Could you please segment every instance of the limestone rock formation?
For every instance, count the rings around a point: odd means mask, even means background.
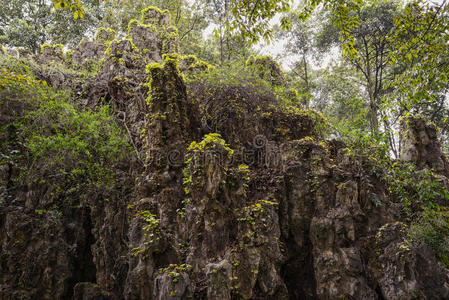
[[[10,187],[17,176],[15,166],[7,163],[0,165],[0,299],[345,299],[449,299],[449,271],[438,261],[430,247],[407,244],[406,227],[400,204],[393,199],[386,183],[363,158],[353,156],[342,143],[324,140],[320,131],[323,124],[319,114],[305,110],[275,106],[272,98],[244,88],[220,86],[210,90],[214,101],[201,94],[201,86],[187,86],[182,73],[206,71],[210,68],[190,57],[179,58],[176,28],[171,26],[169,14],[154,8],[143,10],[142,19],[131,21],[126,39],[112,40],[108,31],[101,33],[95,42],[84,41],[72,55],[72,62],[78,64],[103,57],[100,70],[74,88],[75,99],[88,108],[99,108],[104,102],[110,105],[132,146],[132,154],[129,161],[114,170],[121,183],[110,190],[100,190],[86,199],[58,202],[45,185]],[[438,147],[435,128],[419,120],[408,123],[403,148],[403,159],[437,171],[447,178],[447,160]],[[65,59],[59,48],[47,47],[37,60],[45,62]],[[1,106],[0,127],[10,122],[13,117]],[[275,84],[283,77],[273,65],[270,75]],[[3,134],[0,139],[4,148],[13,143],[13,137]]]
[[[401,151],[401,158],[402,160],[415,163],[418,167],[432,169],[447,176],[449,175],[449,163],[445,155],[443,155],[437,134],[437,129],[435,125],[427,123],[423,117],[409,117],[402,120],[402,129],[401,142],[402,146]]]
[[[285,80],[284,75],[278,63],[270,56],[251,56],[248,60],[246,64],[254,69],[259,77],[265,79],[269,82],[276,86],[285,85]]]
[[[40,50],[39,61],[39,62],[43,64],[48,64],[51,62],[60,62],[64,61],[64,54],[63,45],[57,44],[58,45],[53,45],[43,44]]]
[[[449,286],[446,280],[447,272],[442,266],[435,261],[435,257],[431,250],[425,245],[415,248],[410,249],[404,241],[406,231],[406,227],[403,223],[397,222],[395,223],[389,223],[381,227],[376,237],[376,251],[379,255],[377,263],[378,270],[376,276],[378,278],[379,286],[383,294],[386,299],[445,299],[449,297]]]

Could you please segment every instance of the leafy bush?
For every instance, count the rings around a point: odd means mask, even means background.
[[[270,102],[274,104],[275,103],[279,105],[286,106],[292,105],[297,106],[301,103],[297,91],[277,81],[271,80],[271,77],[266,78],[260,75],[259,69],[249,66],[243,61],[234,61],[231,64],[214,68],[207,68],[205,71],[187,75],[186,80],[189,86],[199,86],[197,85],[207,86],[211,91],[217,89],[225,87],[233,87],[247,90],[253,93],[267,96],[271,98]]]
[[[0,107],[3,117],[0,123],[0,140],[2,140],[0,164],[7,164],[17,167],[19,176],[13,179],[16,187],[27,186],[32,189],[44,184],[47,188],[47,196],[65,201],[70,199],[86,197],[103,190],[112,188],[115,184],[114,173],[114,168],[130,151],[130,147],[120,128],[115,124],[108,106],[100,107],[97,111],[83,110],[72,103],[66,94],[52,90],[45,82],[39,81],[28,75],[21,75],[2,67],[0,74]]]
[[[21,58],[16,58],[4,56],[5,57],[1,57],[0,62],[0,68],[2,68],[6,69],[11,73],[12,73],[31,76],[32,74],[32,64],[30,60]],[[3,75],[4,74],[6,73],[2,71]],[[4,82],[5,79],[1,80]]]
[[[437,175],[434,174],[432,170],[419,170],[414,164],[391,159],[386,140],[381,137],[374,138],[368,134],[361,134],[360,136],[351,138],[346,140],[350,146],[348,150],[350,154],[356,157],[355,161],[359,161],[367,164],[364,169],[372,169],[371,175],[382,178],[389,193],[389,198],[403,205],[404,213],[411,224],[409,231],[409,240],[415,247],[425,243],[434,250],[439,260],[449,267],[449,212],[446,207],[440,205],[449,201],[449,193],[439,181]]]
[[[437,211],[429,209],[425,209],[420,220],[412,224],[409,231],[409,239],[413,245],[418,246],[422,244],[426,244],[434,250],[438,259],[447,267],[449,267],[449,211],[446,210],[442,211]]]
[[[371,170],[371,175],[375,175],[384,181],[392,199],[403,204],[405,213],[412,217],[421,212],[421,207],[424,206],[435,209],[440,209],[438,203],[445,199],[449,199],[449,194],[443,186],[437,179],[437,177],[432,170],[420,170],[412,163],[405,162],[392,159],[389,150],[388,141],[386,136],[374,136],[368,133],[354,131],[342,138],[348,146],[347,153],[355,157],[355,161],[359,161],[366,164],[365,169]]]
[[[243,61],[238,62],[234,62],[230,64],[214,68],[207,69],[207,71],[196,73],[186,77],[187,83],[195,83],[202,82],[215,87],[224,85],[245,86],[254,86],[260,88],[264,90],[270,90],[271,88],[268,82],[262,79],[248,68]]]
[[[394,162],[386,171],[385,177],[384,177],[389,185],[389,190],[392,195],[403,203],[405,208],[410,212],[419,210],[424,205],[429,208],[438,210],[441,209],[438,203],[440,199],[449,199],[449,195],[442,185],[436,179],[433,172],[430,170],[417,170],[415,165],[408,163],[400,163]]]

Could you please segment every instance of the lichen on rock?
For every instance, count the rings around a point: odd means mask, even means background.
[[[31,62],[0,54],[2,81],[0,87],[0,108],[0,298],[11,299],[385,299],[448,299],[449,293],[448,270],[433,249],[408,236],[411,221],[403,204],[394,197],[391,184],[368,157],[354,155],[341,141],[325,140],[326,121],[319,113],[299,107],[296,92],[285,89],[282,69],[268,57],[250,59],[241,80],[214,81],[221,71],[192,56],[179,56],[177,29],[172,26],[169,13],[150,6],[142,11],[141,20],[131,20],[126,38],[115,40],[113,31],[100,29],[94,42],[84,39],[73,52],[64,52],[60,46],[46,46]],[[80,111],[104,112],[105,103],[110,107],[111,115],[107,122],[99,123],[90,115],[92,133],[81,140],[87,151],[75,149],[59,160],[55,152],[27,164],[23,162],[29,152],[17,139],[19,122],[14,121],[18,114],[35,108],[18,101],[33,96],[25,87],[39,88],[40,101],[55,100],[48,87],[73,86],[73,93],[64,98],[66,106],[52,110],[52,120],[64,120]],[[409,118],[404,123],[403,160],[416,164],[421,173],[431,169],[438,173],[431,178],[448,185],[447,161],[438,144],[436,127],[419,118]],[[116,161],[110,173],[100,164],[115,161],[112,148],[123,139],[129,142],[124,159]],[[89,156],[91,164],[54,176],[52,163],[75,165]],[[119,127],[117,135],[104,147],[89,148],[95,138],[106,136]],[[28,118],[40,123],[35,127],[50,135],[62,125]],[[43,178],[19,175],[29,167]],[[434,205],[448,206],[443,191]],[[268,81],[261,85],[253,84],[251,74]],[[16,89],[5,88],[12,80],[22,80]],[[69,184],[56,185],[59,176],[67,176]],[[47,73],[38,71],[44,62],[54,71]],[[63,140],[70,146],[81,139],[76,136]],[[94,181],[85,171],[99,171]],[[76,132],[84,126],[75,122]],[[46,149],[35,145],[34,151]],[[100,150],[109,155],[99,157]],[[114,184],[104,185],[108,178]]]
[[[285,84],[285,80],[284,75],[278,63],[270,56],[252,56],[247,60],[246,65],[254,69],[256,73],[259,77],[268,81],[274,86],[280,86]]]
[[[418,117],[406,117],[401,122],[402,135],[401,136],[401,159],[405,161],[414,163],[421,168],[427,168],[435,170],[438,173],[449,175],[449,163],[443,154],[441,148],[438,138],[438,134],[437,127],[433,124],[429,123],[422,117],[416,116]]]

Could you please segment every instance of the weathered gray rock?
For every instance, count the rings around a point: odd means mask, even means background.
[[[38,61],[42,64],[48,64],[52,62],[60,63],[64,61],[64,59],[65,59],[63,46],[59,44],[53,45],[45,44],[41,46],[40,52],[38,57]]]
[[[363,160],[347,154],[342,143],[323,140],[319,131],[320,117],[310,112],[273,106],[274,98],[266,98],[250,88],[233,87],[235,99],[229,99],[230,87],[187,86],[181,73],[206,71],[210,68],[191,57],[178,58],[178,41],[168,13],[152,8],[144,11],[140,20],[131,22],[127,39],[114,41],[112,31],[101,31],[94,42],[84,40],[72,55],[72,64],[84,64],[104,58],[100,71],[81,84],[76,99],[93,109],[107,101],[131,142],[134,154],[126,168],[117,168],[115,175],[121,179],[120,184],[108,190],[100,190],[89,199],[54,199],[51,188],[42,183],[36,186],[21,185],[15,190],[8,187],[19,177],[14,166],[6,163],[0,167],[0,298],[13,299],[272,299],[449,299],[449,271],[441,265],[427,246],[413,247],[407,244],[400,203],[393,201],[387,186]],[[403,140],[403,159],[417,164],[421,168],[433,168],[440,174],[435,178],[448,187],[446,159],[439,148],[435,128],[417,120]],[[63,64],[68,55],[53,47],[45,47],[40,57],[42,63]],[[276,65],[268,64],[260,76],[282,86],[282,74]],[[63,71],[44,75],[53,87],[66,86],[70,76]],[[1,106],[0,127],[12,120],[11,109]],[[1,134],[1,145],[13,145],[13,135]],[[214,94],[201,97],[202,88]]]
[[[10,56],[17,58],[19,58],[19,51],[16,49],[10,48],[6,48],[5,53]]]
[[[190,281],[189,277],[186,273],[182,272],[170,271],[168,274],[164,273],[156,277],[154,284],[154,299],[159,300],[183,300],[194,299],[191,290]]]
[[[436,261],[434,254],[428,246],[424,245],[416,248],[409,245],[405,239],[407,231],[406,226],[402,223],[389,223],[381,227],[376,237],[376,250],[378,255],[376,263],[377,278],[383,299],[445,299],[449,298],[449,283],[447,280],[449,274],[448,270],[443,268],[441,264]]]
[[[92,283],[88,283],[84,282],[85,283],[79,283],[75,285],[74,290],[73,299],[76,300],[105,300],[114,299],[114,297],[109,293],[102,290],[101,289],[98,285]]]
[[[413,162],[420,168],[432,169],[438,173],[449,176],[449,163],[447,159],[443,154],[441,150],[441,146],[438,139],[438,134],[436,126],[425,121],[425,119],[421,117],[409,117],[402,120],[401,127],[402,134],[400,143],[401,145],[401,159],[408,162]]]
[[[206,276],[208,279],[208,289],[207,293],[208,299],[215,300],[231,300],[231,290],[232,270],[232,266],[226,259],[216,264],[212,263],[206,265]]]
[[[54,299],[60,299],[67,295],[66,287],[73,274],[71,270],[73,266],[69,251],[71,245],[67,244],[61,217],[50,212],[40,215],[33,212],[27,212],[21,207],[10,208],[4,217],[0,234],[1,239],[0,266],[0,298],[15,298],[22,294],[25,298]]]
[[[96,61],[100,60],[104,55],[105,47],[98,45],[94,42],[87,39],[82,39],[80,43],[77,48],[73,51],[72,56],[72,64],[77,67],[85,67],[89,62]]]

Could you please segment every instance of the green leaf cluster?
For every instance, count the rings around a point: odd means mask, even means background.
[[[412,224],[409,229],[409,233],[408,238],[412,245],[419,246],[424,243],[434,250],[437,257],[445,266],[447,268],[449,268],[449,211],[445,210],[437,211],[429,209],[425,209],[421,218],[414,222]]]
[[[94,32],[94,30],[102,16],[102,6],[97,0],[89,0],[84,2],[82,7],[79,0],[73,1],[61,0],[47,1],[25,0],[0,0],[0,42],[11,47],[24,47],[34,53],[38,52],[41,45],[48,42],[54,44],[58,43],[73,46],[77,45],[84,35]],[[74,16],[79,18],[74,20]]]
[[[63,201],[68,201],[76,199],[85,199],[102,191],[106,194],[117,184],[114,173],[114,169],[131,151],[129,144],[121,129],[115,122],[108,106],[103,106],[94,111],[84,109],[72,103],[70,97],[62,92],[56,92],[47,85],[45,81],[38,81],[30,75],[18,74],[2,67],[0,74],[0,106],[3,111],[9,107],[16,107],[17,109],[6,114],[6,122],[1,124],[0,131],[0,137],[3,141],[0,149],[2,158],[0,162],[14,165],[17,169],[18,177],[13,179],[16,189],[24,184],[32,186],[43,184],[50,187],[49,197]]]

